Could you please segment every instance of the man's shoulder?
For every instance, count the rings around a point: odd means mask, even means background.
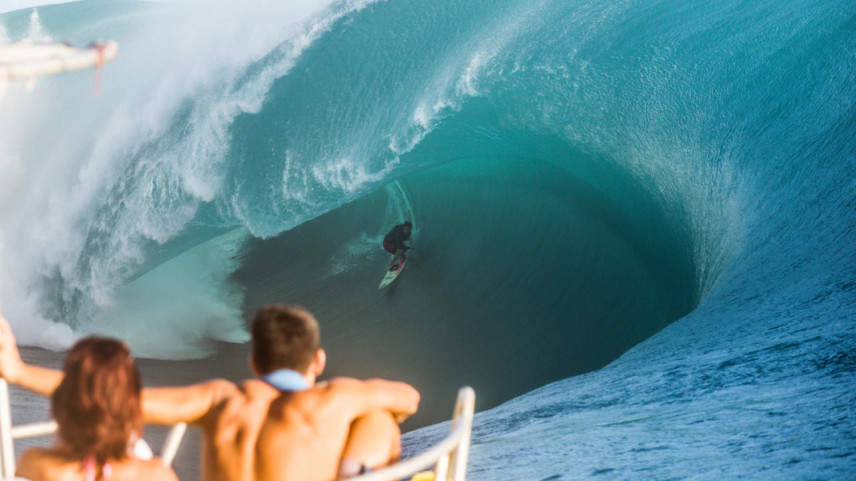
[[[338,402],[345,403],[358,391],[365,382],[354,378],[344,377],[337,377],[317,384],[307,390],[290,393],[283,397],[292,400],[292,404],[309,404],[314,405],[314,409],[318,409],[324,405],[334,404]]]
[[[227,397],[236,398],[242,398],[248,401],[259,400],[269,400],[276,395],[278,391],[265,381],[255,378],[242,380],[239,384],[234,384],[230,387],[225,385],[221,388],[230,393]]]
[[[288,416],[288,413],[303,413],[303,417],[318,418],[338,418],[342,417],[349,418],[353,415],[352,411],[360,405],[361,393],[361,387],[365,382],[354,378],[340,377],[319,383],[312,387],[303,391],[283,392],[271,403],[270,413],[279,416]]]
[[[204,381],[193,386],[190,388],[196,388],[201,395],[208,398],[212,408],[217,409],[217,407],[239,400],[247,398],[246,389],[243,383],[237,384],[229,380],[221,378],[215,378]]]
[[[350,377],[335,377],[316,385],[315,388],[329,391],[348,390],[361,387],[367,382],[365,381]]]
[[[215,378],[204,381],[198,385],[214,393],[215,398],[221,399],[240,395],[244,390],[245,381],[239,384],[223,378]]]
[[[215,432],[225,426],[242,426],[249,420],[256,419],[259,415],[267,412],[271,402],[276,397],[277,392],[264,382],[252,379],[248,379],[237,384],[224,380],[211,381],[212,402],[209,410],[205,415],[203,425]]]

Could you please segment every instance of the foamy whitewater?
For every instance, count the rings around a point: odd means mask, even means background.
[[[421,449],[444,432],[457,387],[473,385],[478,408],[468,480],[653,479],[854,479],[856,473],[856,3],[845,1],[434,1],[202,1],[147,2],[86,0],[0,14],[0,41],[117,39],[120,58],[100,69],[39,80],[32,91],[13,83],[0,104],[0,303],[22,344],[60,351],[91,332],[126,338],[139,356],[190,366],[211,359],[199,375],[218,376],[238,362],[222,354],[247,341],[246,320],[261,303],[299,302],[317,314],[331,359],[330,374],[388,377],[412,382],[423,394],[422,413],[404,439],[407,453]],[[395,285],[377,290],[388,256],[379,246],[384,234],[403,218],[414,221],[416,248]]]

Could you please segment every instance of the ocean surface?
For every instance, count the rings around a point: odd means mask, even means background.
[[[63,349],[90,332],[118,336],[132,344],[148,385],[179,384],[222,376],[236,381],[247,377],[247,319],[267,302],[299,303],[317,314],[330,360],[327,375],[377,376],[408,381],[423,393],[421,411],[405,424],[405,452],[419,451],[445,432],[458,387],[474,386],[478,406],[468,480],[572,480],[856,479],[856,4],[851,1],[414,0],[149,2],[86,0],[0,14],[0,41],[115,39],[122,45],[118,60],[99,69],[11,85],[0,106],[0,302],[31,362],[59,366]],[[379,246],[386,231],[407,218],[414,223],[414,249],[399,279],[386,290],[377,288],[390,256]],[[14,390],[13,411],[19,421],[46,417],[46,402]],[[191,433],[175,466],[183,480],[198,477],[198,434]]]

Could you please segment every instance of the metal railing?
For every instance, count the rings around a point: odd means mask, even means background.
[[[428,468],[432,469],[434,481],[464,481],[469,453],[473,419],[475,398],[475,391],[469,386],[459,389],[449,435],[427,450],[388,467],[363,475],[348,479],[352,481],[386,481],[410,477]]]

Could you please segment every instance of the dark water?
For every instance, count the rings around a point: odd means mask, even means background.
[[[690,256],[677,232],[672,239],[660,231],[656,243],[622,217],[622,213],[592,187],[554,167],[524,159],[491,169],[488,161],[461,160],[401,179],[417,221],[414,237],[415,248],[398,280],[384,291],[376,288],[389,257],[380,247],[378,236],[371,231],[382,217],[390,197],[382,190],[302,225],[274,239],[248,242],[235,278],[246,290],[246,312],[271,301],[300,303],[316,314],[322,324],[324,344],[330,352],[330,374],[403,378],[421,390],[427,401],[412,422],[417,425],[446,419],[458,386],[473,385],[479,394],[479,407],[487,408],[549,382],[599,368],[693,308],[697,293]],[[649,218],[651,227],[667,225],[655,210]]]

